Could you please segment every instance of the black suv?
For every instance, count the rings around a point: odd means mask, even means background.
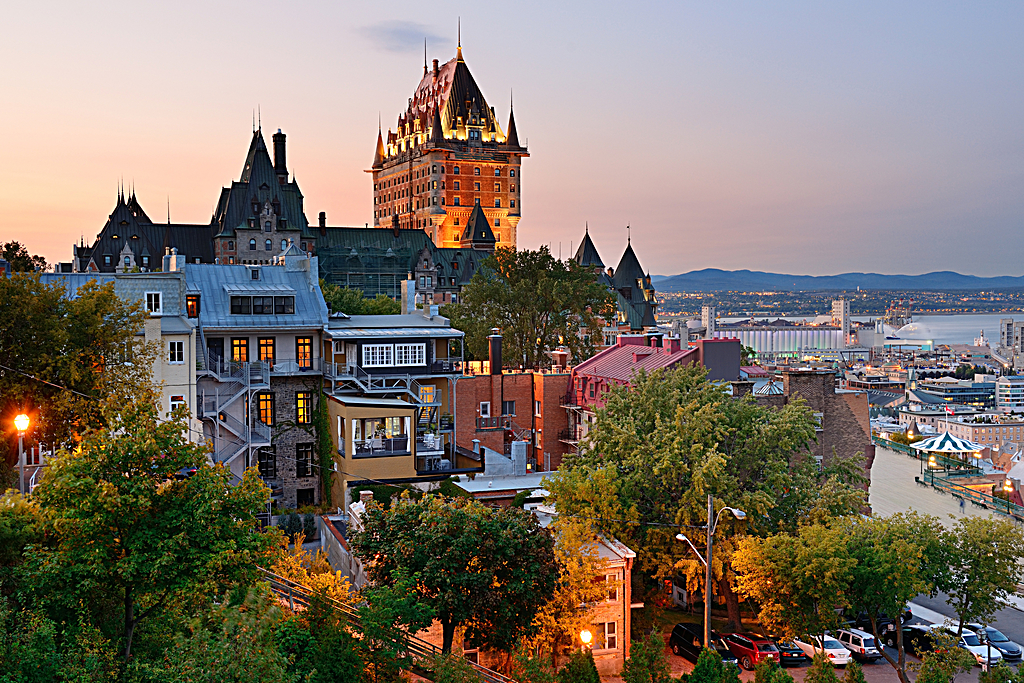
[[[702,649],[703,635],[703,626],[698,624],[681,623],[675,625],[670,635],[669,644],[672,651],[675,655],[683,657],[692,662],[696,662]],[[711,637],[716,650],[721,655],[723,662],[737,664],[737,660],[719,634],[712,631]]]

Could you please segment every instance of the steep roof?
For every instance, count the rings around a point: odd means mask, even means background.
[[[496,239],[486,216],[482,210],[480,199],[476,198],[474,206],[461,237],[460,244],[463,248],[488,249],[493,249],[496,243]]]
[[[649,275],[645,274],[629,241],[627,247],[613,273],[612,284],[618,295],[618,306],[620,313],[620,322],[628,322],[631,330],[638,330],[656,325],[655,313],[657,306],[655,291]]]
[[[426,130],[432,121],[435,107],[439,110],[445,139],[454,137],[460,117],[464,124],[474,118],[474,112],[485,134],[494,133],[498,142],[504,142],[506,138],[494,113],[460,54],[435,71],[428,69],[417,86],[406,111],[398,119],[399,130],[416,119],[421,119],[421,130]]]
[[[259,128],[253,134],[239,180],[231,184],[230,188],[223,188],[212,221],[217,236],[226,237],[234,236],[236,228],[248,226],[248,220],[258,218],[259,211],[253,212],[254,204],[262,207],[268,203],[273,206],[278,219],[278,231],[289,230],[299,230],[302,237],[310,238],[314,237],[304,213],[303,196],[295,179],[281,184]],[[282,228],[281,219],[285,221]]]
[[[573,258],[580,266],[587,267],[594,267],[603,269],[605,266],[592,240],[589,235],[588,227],[585,232],[585,236]]]

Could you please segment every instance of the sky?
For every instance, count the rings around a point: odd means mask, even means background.
[[[221,188],[239,177],[257,107],[266,136],[280,128],[288,135],[288,160],[304,194],[308,220],[325,210],[329,225],[359,226],[372,221],[371,163],[379,118],[393,127],[422,74],[424,37],[429,56],[444,62],[454,56],[460,16],[465,60],[505,127],[513,94],[517,128],[531,155],[523,164],[519,247],[549,246],[567,257],[588,227],[604,260],[614,266],[626,244],[627,224],[641,264],[653,274],[672,274],[710,267],[820,275],[854,271],[915,274],[943,269],[978,275],[1024,275],[1024,2],[642,2],[388,3],[178,1],[173,3],[108,1],[17,3],[4,10],[4,40],[0,42],[0,240],[19,240],[51,262],[70,260],[72,243],[93,240],[112,210],[122,177],[154,220],[165,219],[167,202],[174,222],[208,223]]]

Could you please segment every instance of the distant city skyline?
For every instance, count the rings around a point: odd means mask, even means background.
[[[208,223],[220,189],[238,178],[251,134],[251,112],[259,107],[264,133],[287,132],[289,162],[305,197],[307,219],[325,210],[330,225],[373,225],[371,165],[379,120],[393,128],[422,74],[424,37],[429,59],[453,57],[460,14],[465,59],[500,120],[507,121],[512,92],[520,138],[532,154],[523,164],[520,248],[549,244],[568,258],[587,225],[603,256],[621,253],[630,223],[633,246],[645,270],[663,276],[714,267],[828,276],[851,271],[916,274],[944,270],[983,276],[1024,274],[1024,42],[1018,40],[1024,5],[1013,3],[955,6],[919,2],[833,6],[811,3],[522,3],[499,7],[436,2],[425,15],[422,5],[351,6],[316,1],[299,6],[213,1],[149,5],[116,1],[100,4],[18,5],[6,11],[0,86],[5,94],[0,241],[18,240],[51,262],[70,260],[72,242],[93,240],[113,208],[122,177],[154,220],[165,218],[167,202],[174,222]]]

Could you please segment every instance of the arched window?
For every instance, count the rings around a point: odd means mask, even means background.
[[[475,167],[474,170],[474,175],[480,176],[481,172],[479,167]]]
[[[265,231],[270,232],[272,229],[272,225],[270,221],[265,221],[264,226]]]
[[[460,167],[458,166],[454,166],[453,173],[456,174],[460,174]]]
[[[269,252],[270,250],[271,252],[273,248],[272,244],[272,240],[268,239],[265,242],[265,250]]]
[[[509,176],[511,177],[515,177],[516,174],[514,169],[510,169]]]
[[[249,249],[252,250],[256,250],[256,240],[254,239],[250,239],[249,244]]]
[[[234,249],[234,242],[230,240],[228,242],[228,249],[229,251],[233,251]]]
[[[496,177],[501,175],[501,171],[499,168],[495,168],[494,170],[494,174]]]
[[[287,247],[287,240],[283,239],[282,238],[281,245],[281,250],[284,251]]]

